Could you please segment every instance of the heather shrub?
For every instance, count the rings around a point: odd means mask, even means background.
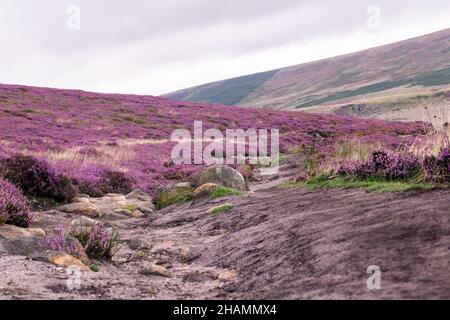
[[[29,205],[27,200],[15,186],[8,182],[0,178],[0,224],[6,223],[14,225],[20,227],[27,227],[33,218],[29,211]]]
[[[426,157],[423,162],[423,167],[425,174],[426,179],[430,181],[439,182],[450,182],[450,148],[443,148],[440,152],[438,156],[431,155]]]
[[[70,179],[56,173],[54,169],[46,161],[40,160],[30,156],[19,155],[15,155],[9,158],[0,160],[0,164],[1,174],[4,178],[23,190],[26,195],[40,197],[49,197],[59,201],[68,201],[75,197],[77,192]]]
[[[80,229],[76,230],[74,229],[67,230],[62,226],[61,226],[51,234],[47,236],[47,244],[50,249],[70,255],[75,257],[81,259],[86,255],[90,258],[97,259],[104,259],[109,260],[117,253],[119,240],[118,233],[117,231],[108,232],[103,224],[95,224],[92,228]]]
[[[385,168],[383,173],[385,178],[394,180],[399,179],[406,179],[411,178],[418,174],[421,168],[419,159],[413,155],[407,154],[399,154],[395,155],[389,156],[389,160]]]
[[[84,177],[76,179],[75,183],[77,184],[79,192],[95,197],[100,197],[106,194],[111,193],[119,193],[126,194],[130,193],[133,189],[134,185],[132,180],[125,174],[121,172],[103,169],[101,169],[94,172],[86,172]]]
[[[46,236],[47,244],[50,249],[56,251],[70,255],[76,257],[74,258],[79,258],[83,257],[82,247],[77,239],[70,235],[62,225],[60,225],[58,229],[54,230],[54,232]]]
[[[344,163],[338,170],[338,174],[342,176],[353,176],[360,179],[379,178],[390,180],[398,180],[411,178],[418,174],[421,168],[419,159],[411,154],[388,154],[386,151],[373,151],[368,161],[363,162],[359,161],[355,161]]]
[[[97,259],[102,259],[111,260],[118,250],[119,236],[117,231],[108,232],[104,225],[100,224],[96,224],[90,230],[81,232],[75,232],[73,229],[70,234],[70,235],[77,239],[82,245],[86,253],[90,258]]]

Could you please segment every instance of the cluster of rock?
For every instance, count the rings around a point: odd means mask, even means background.
[[[108,194],[100,198],[92,198],[86,195],[81,195],[71,203],[58,207],[53,211],[75,217],[70,224],[71,229],[81,233],[88,233],[91,228],[100,221],[136,218],[143,218],[154,213],[156,209],[163,208],[159,204],[165,201],[170,204],[189,200],[196,200],[208,198],[218,188],[222,186],[242,191],[249,190],[244,177],[236,170],[226,166],[213,166],[205,169],[197,176],[193,184],[189,183],[178,183],[157,189],[155,199],[141,190],[136,190],[126,195],[116,194]],[[88,256],[75,258],[64,253],[48,250],[45,230],[37,228],[21,228],[10,225],[2,225],[0,229],[0,255],[18,255],[41,261],[49,262],[59,266],[75,266],[83,270],[88,270],[89,260]],[[157,266],[150,266],[144,273],[149,274],[158,274],[169,277],[170,275]]]
[[[155,207],[150,196],[141,190],[136,190],[127,195],[115,194],[107,194],[106,196],[99,198],[91,198],[87,195],[83,195],[73,200],[72,203],[62,206],[56,209],[62,212],[80,214],[93,218],[98,218],[107,220],[111,220],[127,218],[140,218],[155,211]]]

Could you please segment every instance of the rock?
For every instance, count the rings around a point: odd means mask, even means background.
[[[144,268],[140,271],[140,274],[147,275],[160,276],[168,278],[170,278],[172,277],[172,273],[162,266],[160,266],[152,264]]]
[[[116,198],[118,197],[122,199],[123,198],[125,197],[121,194],[115,193],[109,193],[105,195],[105,197]]]
[[[177,188],[183,188],[192,187],[192,184],[189,182],[179,182],[174,185]]]
[[[85,216],[80,216],[80,217],[71,221],[71,225],[72,229],[75,233],[81,233],[81,234],[85,233],[89,233],[92,229],[98,222],[97,221],[92,219]]]
[[[25,256],[30,256],[37,253],[45,250],[46,248],[45,234],[44,230],[36,228],[20,228],[15,226],[9,225],[0,226],[0,251],[4,254],[16,255]]]
[[[68,267],[74,267],[78,268],[83,271],[89,271],[90,269],[83,263],[79,260],[72,256],[66,254],[54,252],[50,254],[50,260],[54,265],[67,268]]]
[[[145,215],[143,213],[136,209],[137,210],[133,210],[131,213],[131,216],[134,218],[143,218]]]
[[[67,213],[81,214],[81,215],[92,218],[99,218],[111,220],[122,219],[132,217],[140,218],[147,214],[153,213],[155,209],[151,196],[140,190],[136,190],[125,196],[120,194],[111,193],[99,198],[93,198],[79,197],[75,199],[73,203],[59,207],[57,210]]]
[[[74,198],[72,202],[74,203],[78,202],[85,203],[90,203],[90,202],[89,198],[83,197],[77,197],[79,198]]]
[[[126,216],[119,214],[117,214],[113,212],[106,212],[102,214],[102,220],[114,221],[118,220],[122,220],[127,217]]]
[[[145,214],[150,214],[154,212],[155,208],[154,204],[151,202],[142,202],[139,206],[139,203],[136,207],[136,209]]]
[[[81,216],[81,217],[75,219],[71,221],[71,226],[75,227],[78,226],[93,226],[97,224],[98,222],[95,220],[85,216]]]
[[[0,243],[0,257],[4,255],[7,255],[8,253],[8,252],[4,246],[3,246],[1,242]]]
[[[234,270],[226,270],[228,271],[224,271],[220,273],[219,272],[218,278],[220,281],[227,282],[235,280],[238,276],[238,272]]]
[[[193,199],[198,200],[196,199],[201,199],[208,198],[219,186],[218,184],[212,183],[205,183],[194,190],[193,195]]]
[[[131,212],[132,213],[130,210],[126,209],[118,208],[120,209],[115,209],[114,212],[115,213],[120,215],[131,216]]]
[[[132,238],[134,239],[130,239],[126,240],[126,241],[128,245],[131,250],[150,250],[152,247],[149,243],[143,240],[136,238]]]
[[[196,271],[188,273],[187,274],[183,276],[183,281],[197,283],[209,281],[216,279],[216,278],[213,273],[209,272],[203,272]]]
[[[161,209],[177,203],[181,203],[192,200],[192,194],[194,190],[189,183],[178,183],[161,187],[156,190],[155,202],[158,209]]]
[[[201,252],[198,249],[194,248],[190,247],[192,248],[180,248],[178,251],[177,255],[180,262],[185,263],[190,263],[201,256]]]
[[[240,172],[228,166],[222,165],[214,165],[204,169],[199,173],[195,179],[195,184],[197,187],[203,185],[207,183],[213,183],[221,185],[230,188],[236,189],[242,191],[247,191],[248,187],[244,178]]]
[[[139,189],[137,189],[126,195],[125,198],[128,200],[135,200],[146,201],[150,201],[152,200],[151,196],[147,194],[143,191]]]
[[[101,216],[101,213],[98,207],[90,202],[74,202],[76,203],[72,203],[58,207],[57,210],[67,213],[79,214],[87,216],[93,218],[97,218]]]

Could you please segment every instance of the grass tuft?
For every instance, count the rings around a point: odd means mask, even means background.
[[[208,212],[210,214],[217,215],[215,214],[228,213],[233,207],[234,206],[230,203],[227,203],[220,205],[216,207],[210,209]]]
[[[428,183],[420,183],[405,181],[395,181],[371,179],[367,180],[355,180],[342,177],[317,176],[307,181],[294,184],[283,184],[278,187],[284,189],[294,186],[294,187],[298,187],[312,189],[328,188],[333,189],[337,189],[360,188],[378,192],[402,192],[416,190],[431,190],[439,188],[444,186]]]
[[[243,194],[240,191],[232,188],[222,187],[224,186],[219,186],[210,196],[210,198],[211,200],[220,198],[228,196],[240,196]]]

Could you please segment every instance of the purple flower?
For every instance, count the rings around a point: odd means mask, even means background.
[[[15,186],[8,182],[0,178],[0,224],[5,223],[15,225],[21,227],[27,227],[33,218],[29,211],[29,204],[25,197],[21,193]]]

